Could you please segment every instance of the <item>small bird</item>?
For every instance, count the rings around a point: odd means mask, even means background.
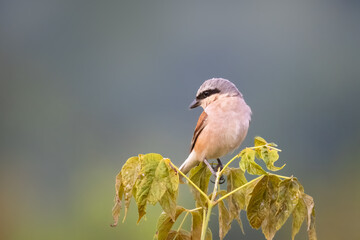
[[[219,166],[222,169],[220,158],[232,152],[240,146],[247,134],[252,113],[250,108],[245,102],[241,93],[233,83],[228,80],[221,78],[212,78],[204,82],[197,91],[196,98],[190,105],[190,109],[200,106],[204,109],[198,120],[191,143],[190,153],[188,157],[180,167],[179,170],[186,174],[203,160],[214,176]],[[218,163],[215,169],[207,162],[211,159],[217,159]]]

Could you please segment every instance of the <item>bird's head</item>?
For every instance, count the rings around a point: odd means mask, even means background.
[[[228,80],[221,78],[211,78],[213,79],[206,80],[200,87],[197,92],[195,100],[190,104],[189,108],[192,109],[197,107],[200,106],[204,109],[210,104],[215,101],[222,98],[226,97],[241,96],[242,98],[242,95],[233,83]]]

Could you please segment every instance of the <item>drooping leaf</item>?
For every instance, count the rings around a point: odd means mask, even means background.
[[[166,240],[191,240],[191,236],[190,233],[184,230],[175,231],[171,230],[173,231],[170,231],[168,237],[167,236]]]
[[[303,222],[305,219],[307,215],[307,208],[302,198],[300,198],[293,212],[292,213],[292,219],[293,217],[292,224],[292,240],[296,239],[295,238],[295,236],[299,231]]]
[[[272,240],[277,230],[276,228],[277,224],[277,221],[276,214],[278,210],[278,206],[277,202],[279,190],[279,184],[281,180],[276,176],[272,175],[269,175],[269,180],[267,184],[267,193],[266,200],[267,198],[267,203],[269,206],[268,210],[264,219],[262,223],[261,224],[262,231],[267,240]]]
[[[219,217],[219,236],[221,240],[224,239],[224,238],[230,229],[231,227],[230,214],[223,201],[221,201],[218,203]]]
[[[315,205],[312,197],[304,193],[302,196],[302,198],[306,206],[307,210],[307,228],[309,239],[310,240],[316,240],[317,238],[315,228],[315,210],[314,205]]]
[[[168,163],[169,159],[164,159],[161,155],[157,154],[148,154],[144,155],[139,155],[141,163],[141,169],[139,178],[136,182],[136,186],[135,197],[138,207],[139,216],[138,223],[146,213],[146,204],[149,203],[154,205],[158,202],[162,203],[163,209],[173,217],[174,215],[170,208],[174,206],[174,203],[171,201],[176,201],[177,193],[177,186],[178,177],[174,171],[170,167]],[[163,197],[167,190],[169,193]]]
[[[245,209],[245,197],[244,190],[242,189],[240,190],[235,192],[227,198],[230,216],[229,225],[235,219],[237,220],[243,232],[243,228],[242,223],[239,216],[242,209]],[[244,174],[244,171],[239,168],[229,168],[224,172],[227,176],[227,191],[228,193],[240,187],[246,183],[247,183],[247,181]]]
[[[211,173],[207,166],[202,162],[198,165],[198,166],[190,170],[189,176],[190,180],[198,186],[203,192],[207,194],[209,181],[211,176]],[[203,197],[197,189],[196,189],[189,183],[190,188],[195,198],[197,207],[203,207],[205,206],[207,202],[204,196]]]
[[[163,209],[173,220],[175,219],[176,207],[176,203],[178,195],[178,192],[179,178],[175,170],[170,167],[170,160],[168,159],[164,159],[164,161],[167,167],[167,171],[166,171],[168,175],[163,177],[163,181],[166,181],[166,191],[160,200],[160,204]]]
[[[124,222],[125,220],[130,203],[134,186],[139,174],[141,166],[140,162],[138,157],[130,157],[126,162],[119,173],[116,178],[115,189],[116,193],[115,200],[115,205],[113,209],[113,213],[114,223],[112,226],[116,226],[118,222],[118,218],[120,214],[122,198],[124,195],[125,207],[125,212],[123,220]]]
[[[262,168],[262,167],[255,162],[255,150],[254,150],[250,148],[246,148],[240,152],[240,156],[241,158],[239,165],[242,171],[243,169],[244,173],[246,170],[249,174],[256,175],[262,175],[266,173]]]
[[[116,192],[114,201],[115,203],[112,210],[113,221],[114,221],[112,225],[110,226],[114,227],[118,224],[118,220],[119,218],[122,205],[122,198],[124,190],[122,182],[122,179],[121,170],[116,177],[115,189],[115,193]]]
[[[252,227],[257,229],[261,227],[264,234],[267,239],[272,239],[276,231],[276,225],[274,220],[276,211],[275,205],[278,194],[278,187],[280,180],[277,176],[271,175],[265,175],[257,184],[252,191],[251,196],[247,210],[247,215],[249,222]]]
[[[176,208],[175,220],[172,219],[167,213],[163,212],[160,216],[157,223],[157,229],[156,236],[158,240],[166,240],[172,227],[179,215],[185,211],[187,210],[182,207],[178,206]]]
[[[124,221],[125,221],[127,213],[128,208],[129,208],[132,195],[132,193],[136,180],[138,179],[141,167],[141,163],[140,162],[139,157],[135,156],[137,157],[132,157],[128,159],[122,168],[121,172],[122,174],[122,184],[124,188],[124,192],[125,210],[125,214],[123,220]]]
[[[191,234],[191,239],[199,239],[201,238],[202,226],[203,212],[202,214],[203,209],[202,209],[195,211],[191,211],[192,217]]]
[[[176,202],[177,196],[177,191],[176,193],[172,193],[168,191],[166,191],[163,196],[160,200],[159,202],[161,206],[164,211],[165,212],[173,219],[175,219]]]
[[[264,146],[260,148],[260,153],[259,157],[265,162],[267,168],[271,171],[277,171],[283,168],[286,164],[282,165],[284,166],[278,167],[274,166],[274,164],[279,158],[278,151],[270,148],[271,147],[265,146]]]
[[[298,203],[300,195],[300,186],[297,180],[293,178],[289,178],[291,179],[286,179],[280,182],[279,187],[279,191],[278,200],[277,198],[278,209],[276,215],[276,230],[279,230],[290,216],[291,214],[294,210]]]

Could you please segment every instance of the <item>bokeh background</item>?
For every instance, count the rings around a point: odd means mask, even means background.
[[[12,0],[0,2],[0,130],[0,239],[152,239],[160,210],[159,206],[149,207],[147,220],[136,226],[137,212],[133,202],[126,222],[115,228],[110,228],[114,191],[114,178],[128,157],[141,153],[156,152],[170,158],[178,165],[187,157],[189,145],[200,109],[189,111],[188,107],[201,83],[208,78],[223,77],[233,81],[242,92],[253,111],[253,120],[244,146],[250,146],[256,134],[277,143],[282,150],[278,165],[287,164],[280,174],[297,176],[316,203],[318,239],[359,239],[360,168],[360,94],[360,2],[344,0],[252,1],[105,1]],[[238,226],[234,223],[226,239],[263,239],[262,232],[251,229],[247,223],[246,216],[242,214],[246,235],[242,235]],[[194,207],[187,186],[181,186],[180,203],[189,208]],[[275,239],[290,239],[290,221],[276,235]],[[210,221],[215,240],[218,236],[216,213]],[[306,231],[304,225],[297,239],[305,239]]]

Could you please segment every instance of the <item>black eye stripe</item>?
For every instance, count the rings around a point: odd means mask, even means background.
[[[195,98],[199,100],[204,99],[212,95],[220,92],[220,90],[216,88],[214,89],[206,90],[200,93],[200,94]]]

